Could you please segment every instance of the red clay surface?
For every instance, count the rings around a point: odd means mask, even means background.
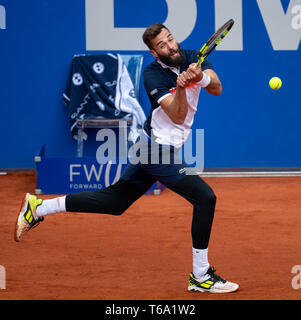
[[[19,172],[0,177],[0,197],[1,203],[0,226],[0,264],[6,268],[6,290],[0,290],[0,300],[44,299],[159,300],[240,300],[301,299],[301,289],[292,289],[292,278],[297,275],[291,273],[293,265],[301,265],[300,245],[301,241],[301,214],[300,210],[301,178],[296,177],[282,178],[205,178],[217,195],[216,211],[209,248],[209,262],[217,268],[217,273],[232,281],[239,283],[240,287],[239,292],[228,294],[193,293],[187,291],[189,273],[192,269],[192,262],[190,229],[192,213],[192,206],[178,195],[167,189],[160,196],[146,195],[133,204],[124,215],[117,217],[107,215],[79,213],[61,213],[46,217],[44,222],[25,236],[20,243],[16,243],[13,237],[15,222],[21,202],[26,192],[33,193],[36,185],[35,172]],[[44,200],[53,196],[41,195]]]

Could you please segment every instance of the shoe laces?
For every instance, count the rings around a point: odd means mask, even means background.
[[[226,280],[222,278],[222,277],[215,273],[216,271],[216,269],[212,266],[210,266],[207,272],[207,274],[208,274],[212,277],[215,282],[220,282],[225,283],[226,281]]]
[[[44,220],[44,217],[38,217],[35,221],[35,222],[32,226],[31,228],[33,229],[33,228],[37,227],[40,223],[41,222]]]

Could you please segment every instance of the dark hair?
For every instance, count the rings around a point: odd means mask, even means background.
[[[162,29],[165,29],[169,31],[169,30],[167,27],[160,23],[156,23],[149,26],[144,32],[142,37],[145,44],[147,45],[149,49],[152,49],[151,43],[150,43],[152,39],[153,39],[160,33]]]

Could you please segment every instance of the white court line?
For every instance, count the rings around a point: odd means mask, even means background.
[[[256,171],[252,172],[197,172],[200,176],[205,177],[291,177],[296,177],[301,176],[301,171],[261,171],[255,172]]]

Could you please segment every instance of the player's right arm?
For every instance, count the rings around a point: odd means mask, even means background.
[[[162,108],[172,121],[177,124],[183,124],[187,114],[188,109],[188,105],[186,96],[186,92],[185,88],[179,87],[178,86],[176,92],[175,96],[171,95],[169,95],[160,102],[160,104]]]
[[[186,94],[186,88],[192,81],[192,75],[184,71],[178,76],[177,80],[176,95],[169,95],[163,99],[160,103],[161,106],[165,112],[174,123],[179,124],[183,124],[185,120],[188,110],[188,104]]]

